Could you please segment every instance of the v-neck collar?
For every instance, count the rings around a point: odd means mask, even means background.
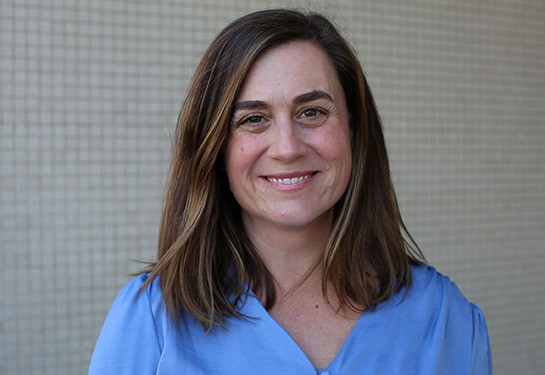
[[[272,316],[264,307],[249,287],[247,287],[249,295],[242,309],[245,310],[244,314],[251,317],[260,319],[261,323],[273,329],[285,338],[290,345],[296,347],[299,352],[303,355],[308,363],[317,373],[326,371],[330,371],[335,368],[337,363],[343,355],[343,352],[347,350],[351,343],[362,329],[364,323],[367,310],[362,313],[356,322],[340,349],[326,369],[316,369],[310,360],[307,355],[286,329],[272,317]]]

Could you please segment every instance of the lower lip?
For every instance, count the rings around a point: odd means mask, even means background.
[[[265,177],[262,178],[264,181],[276,189],[282,191],[290,191],[302,189],[314,179],[318,173],[316,172],[309,177],[308,178],[298,182],[291,184],[284,184],[276,183],[272,181],[270,181]]]

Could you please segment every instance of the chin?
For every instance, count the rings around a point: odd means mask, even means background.
[[[301,211],[305,211],[306,210],[299,210],[299,212],[294,212],[282,214],[278,217],[273,220],[273,222],[276,226],[288,229],[302,229],[314,225],[318,228],[323,228],[323,224],[330,223],[329,216],[330,218],[329,211],[324,213],[313,215],[308,215],[308,210],[306,211],[306,215],[301,215]]]

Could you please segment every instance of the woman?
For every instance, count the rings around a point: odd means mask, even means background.
[[[379,116],[359,63],[351,48],[323,16],[288,10],[269,10],[246,15],[230,24],[217,36],[200,63],[179,116],[174,154],[169,174],[160,234],[158,260],[119,293],[107,318],[93,355],[89,374],[286,374],[347,374],[364,373],[485,374],[491,372],[490,351],[485,320],[478,307],[468,302],[448,279],[422,263],[423,257],[404,240],[403,233],[410,239],[401,220],[389,174],[388,162]]]

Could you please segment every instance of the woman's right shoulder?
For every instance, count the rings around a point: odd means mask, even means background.
[[[142,287],[149,277],[149,273],[142,273],[135,277],[122,287],[115,300],[114,303],[131,303],[131,300],[141,298],[147,298],[150,304],[162,300],[158,277],[153,279],[143,291]]]
[[[89,370],[89,374],[125,374],[138,373],[144,369],[152,370],[156,367],[164,346],[164,334],[167,322],[166,315],[161,295],[158,279],[154,279],[143,291],[142,287],[150,275],[142,274],[134,278],[125,285],[117,295],[107,316],[96,344]],[[145,342],[145,347],[141,344]]]
[[[161,318],[164,312],[164,307],[158,278],[151,280],[148,284],[145,289],[142,289],[150,274],[144,273],[135,277],[126,284],[117,295],[113,303],[107,318],[118,320],[123,319],[142,319],[146,316],[151,314],[151,318],[154,320]]]
[[[148,284],[145,289],[142,289],[150,274],[144,273],[135,277],[122,288],[115,299],[109,312],[108,317],[118,322],[126,321],[138,323],[149,322],[153,322],[158,334],[162,331],[163,318],[165,314],[165,310],[163,302],[158,278],[151,280]],[[157,338],[162,339],[162,337]]]

